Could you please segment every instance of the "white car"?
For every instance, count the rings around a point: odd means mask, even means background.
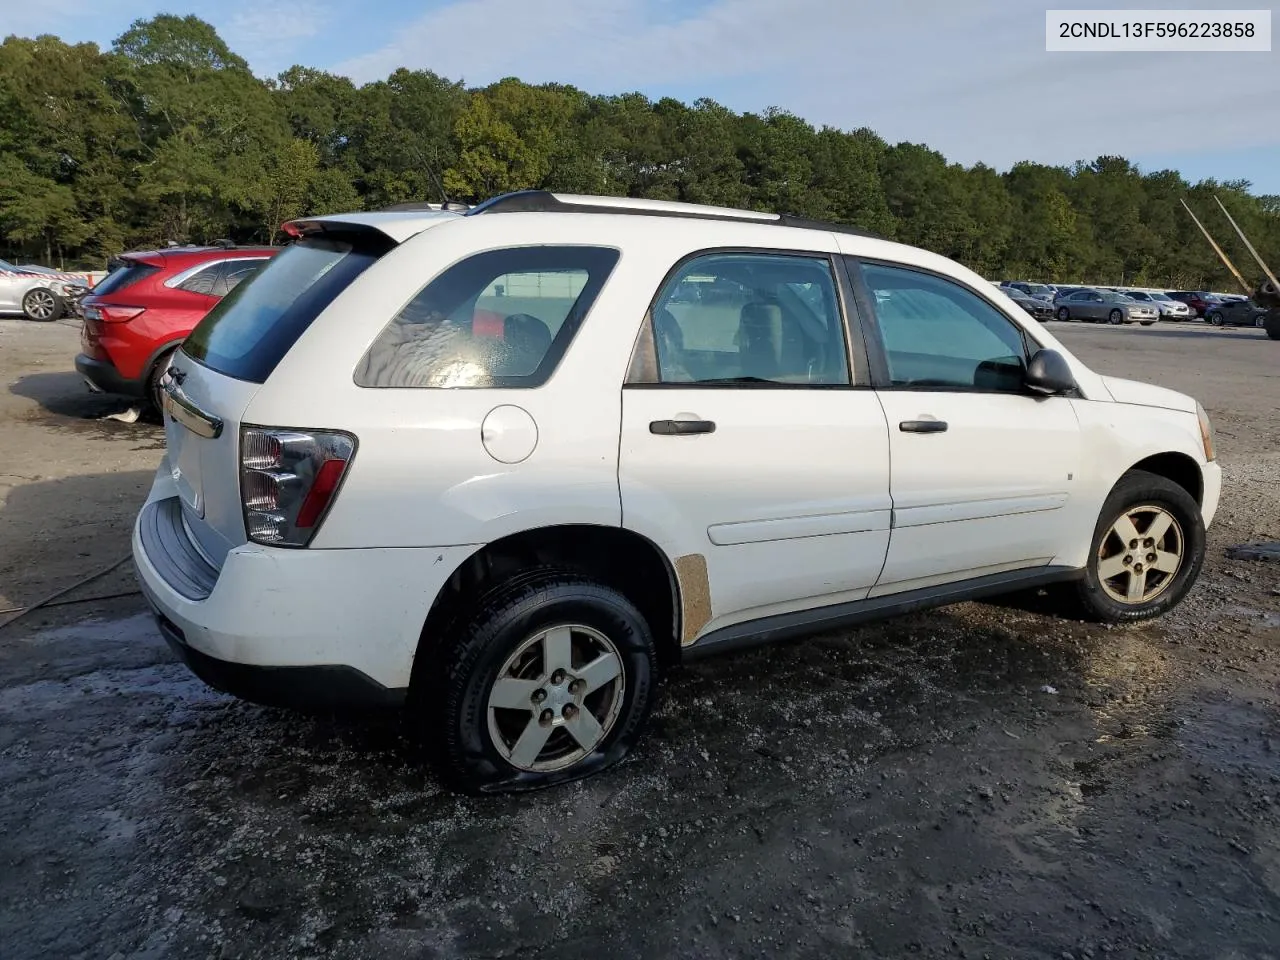
[[[1193,315],[1188,304],[1175,300],[1160,292],[1125,290],[1125,294],[1132,299],[1156,308],[1161,320],[1190,321]]]
[[[214,308],[185,342],[164,379],[167,452],[132,536],[138,575],[165,637],[209,684],[259,702],[287,705],[401,704],[461,787],[489,791],[533,788],[589,774],[620,760],[640,736],[662,674],[684,658],[1043,584],[1069,592],[1087,617],[1120,623],[1160,615],[1179,602],[1197,578],[1222,484],[1209,419],[1194,399],[1164,388],[1095,374],[989,282],[949,259],[845,228],[748,211],[529,191],[497,198],[468,211],[355,213],[294,221],[295,242]]]
[[[70,277],[42,267],[16,266],[0,259],[0,313],[21,313],[28,319],[38,321],[52,321],[58,319],[64,312]]]

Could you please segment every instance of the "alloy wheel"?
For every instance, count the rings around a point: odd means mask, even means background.
[[[614,643],[599,630],[579,624],[563,624],[542,630],[523,641],[501,667],[488,696],[488,732],[494,748],[512,767],[531,772],[547,772],[566,769],[589,755],[603,743],[619,717],[624,699],[626,679],[622,659]]]
[[[1112,525],[1099,547],[1097,568],[1099,584],[1110,598],[1120,603],[1131,605],[1147,603],[1159,596],[1173,581],[1183,564],[1186,548],[1183,532],[1175,517],[1165,508],[1154,503],[1128,508]]]
[[[28,292],[24,300],[24,307],[29,317],[34,320],[45,321],[52,319],[56,308],[56,302],[53,294],[49,291],[42,288],[37,288]]]

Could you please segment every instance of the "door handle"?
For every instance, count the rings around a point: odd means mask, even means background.
[[[716,428],[715,422],[707,420],[677,419],[653,420],[649,425],[650,433],[658,435],[684,435],[713,433]]]
[[[945,432],[948,428],[948,422],[939,420],[930,419],[928,420],[908,420],[900,422],[899,427],[900,431],[911,433],[936,433]]]

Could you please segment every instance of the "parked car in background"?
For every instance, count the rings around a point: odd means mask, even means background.
[[[110,272],[80,304],[83,323],[80,354],[75,359],[76,368],[93,390],[147,399],[159,409],[159,381],[169,357],[207,312],[237,285],[261,268],[280,248],[221,246],[211,247],[179,247],[121,255]]]
[[[459,213],[342,213],[294,222],[298,240],[209,314],[177,352],[164,383],[166,452],[132,532],[133,560],[162,636],[197,676],[241,697],[289,707],[405,705],[418,736],[435,745],[452,782],[476,792],[522,791],[592,775],[621,760],[641,738],[664,673],[687,657],[840,627],[934,605],[1052,584],[1086,618],[1127,624],[1169,612],[1197,582],[1222,485],[1208,415],[1193,398],[1163,387],[1098,375],[973,272],[936,254],[838,226],[722,207],[523,191]],[[761,677],[760,696],[791,697],[786,677]],[[853,316],[844,285],[869,292]],[[715,296],[687,296],[694,278]]]
[[[1138,322],[1144,325],[1154,324],[1159,318],[1159,309],[1148,303],[1140,303],[1123,294],[1110,290],[1085,288],[1058,298],[1055,304],[1057,319],[1064,321],[1074,319],[1090,322],[1107,322],[1114,324]]]
[[[1220,302],[1216,295],[1205,291],[1165,291],[1170,298],[1180,302],[1186,303],[1195,317],[1200,318],[1204,317],[1209,306]]]
[[[1055,318],[1054,305],[1048,301],[1028,294],[1018,287],[1008,286],[1001,290],[1029,314],[1042,322],[1046,322]]]
[[[1050,286],[1043,284],[1017,281],[1001,284],[1007,289],[1015,289],[1028,296],[1051,303],[1054,296],[1054,291]]]
[[[1192,318],[1191,309],[1186,303],[1174,299],[1163,293],[1146,291],[1132,291],[1124,291],[1127,296],[1141,303],[1148,303],[1156,307],[1162,320],[1188,321]]]
[[[1206,322],[1215,326],[1262,326],[1267,310],[1254,304],[1250,299],[1240,299],[1224,300],[1210,306],[1205,317]]]
[[[83,282],[51,268],[32,265],[16,266],[0,259],[0,313],[20,313],[31,321],[55,321],[64,314],[68,301],[79,294],[73,288],[85,286]]]

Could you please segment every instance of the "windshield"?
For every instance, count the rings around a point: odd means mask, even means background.
[[[262,384],[283,357],[312,322],[350,283],[389,249],[392,243],[379,234],[371,247],[367,240],[358,248],[351,243],[327,239],[307,239],[287,247],[265,267],[240,283],[204,317],[183,345],[183,352],[209,368],[240,380]]]
[[[1152,299],[1156,300],[1173,302],[1171,298],[1165,294],[1159,293],[1149,295]]]

